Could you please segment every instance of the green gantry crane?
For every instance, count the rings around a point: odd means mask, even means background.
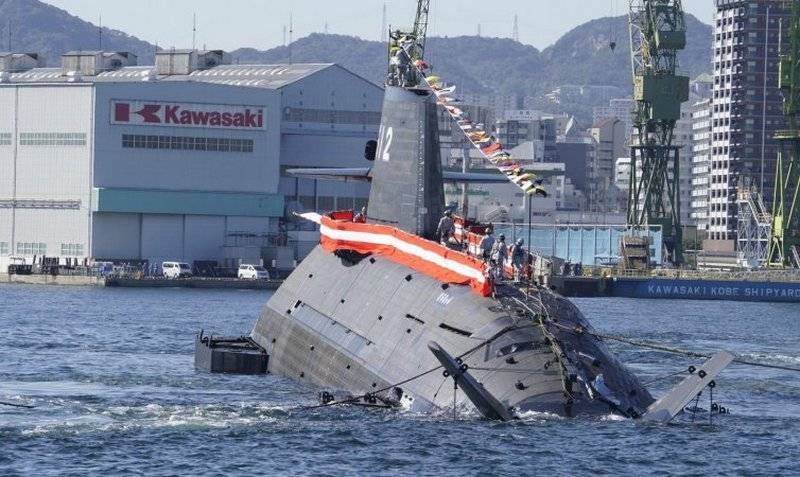
[[[775,136],[780,145],[776,167],[776,178],[773,201],[773,216],[768,261],[770,267],[788,267],[794,265],[800,267],[800,203],[800,130],[797,125],[800,114],[800,0],[790,0],[792,12],[787,53],[782,50],[779,65],[779,87],[784,97],[784,109],[789,129],[776,132]]]
[[[423,59],[426,41],[429,18],[430,0],[418,0],[413,33],[413,36],[416,40],[417,50],[417,56],[411,55],[416,59]]]
[[[689,77],[677,75],[677,53],[686,47],[686,29],[681,0],[630,0],[629,24],[635,107],[633,120],[634,130],[631,145],[630,183],[627,212],[628,226],[635,230],[647,226],[660,225],[662,229],[665,259],[677,265],[683,262],[682,232],[680,219],[679,160],[679,147],[672,144],[675,125],[680,116],[680,107],[689,97]]]

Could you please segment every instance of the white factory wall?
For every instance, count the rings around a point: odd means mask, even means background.
[[[164,261],[185,261],[190,263],[199,260],[223,260],[223,245],[235,245],[235,239],[227,238],[229,234],[244,233],[266,235],[270,230],[270,222],[269,218],[226,216],[115,213],[95,213],[93,230],[94,238],[94,257],[98,259],[111,260],[136,260],[145,259],[153,263]]]
[[[278,159],[280,135],[280,103],[277,93],[271,90],[194,82],[98,83],[97,88],[97,137],[94,187],[202,191],[276,193],[278,188]],[[115,100],[131,99],[181,103],[196,103],[264,106],[266,130],[256,131],[198,127],[142,126],[111,124],[111,102]],[[122,148],[122,134],[253,139],[254,152],[209,152],[205,151]]]
[[[334,65],[318,73],[307,77],[281,88],[282,106],[330,110],[365,111],[372,112],[381,110],[383,98],[383,88],[337,65]],[[336,131],[341,129],[354,130],[352,126],[336,125],[332,128],[328,123],[323,129]],[[368,131],[359,126],[355,130]]]
[[[134,260],[140,258],[141,214],[107,213],[95,213],[93,217],[93,249],[92,253],[95,259],[127,259]]]
[[[14,106],[16,94],[16,88],[0,88],[0,201],[10,201],[13,197],[14,171],[14,153],[15,117],[16,111]],[[0,270],[5,270],[7,266],[7,258],[12,247],[13,211],[8,207],[0,207]]]
[[[31,133],[71,133],[84,135],[80,138],[74,138],[74,145],[59,144],[60,139],[47,137],[42,139],[45,145],[26,145],[20,142],[17,148],[17,198],[80,199],[88,204],[89,194],[92,133],[93,101],[91,87],[55,86],[51,87],[24,87],[19,89],[18,138]]]
[[[184,258],[184,216],[179,215],[153,214],[143,214],[141,225],[141,238],[142,256],[156,263],[167,260],[175,260]]]
[[[367,167],[371,165],[364,157],[363,153],[366,142],[377,138],[379,123],[351,124],[336,122],[294,122],[283,119],[281,141],[281,165],[285,167]],[[283,109],[294,108],[334,111],[374,113],[381,111],[383,98],[382,88],[335,64],[319,73],[280,89]],[[353,206],[353,199],[359,198],[362,203],[369,195],[368,183],[319,181],[281,177],[280,191],[290,202],[298,198],[309,208],[309,202],[316,196],[317,207],[321,210]]]
[[[12,198],[14,178],[15,121],[16,111],[15,106],[16,88],[0,88],[0,200]],[[0,228],[0,233],[4,234],[0,240],[10,240],[10,236],[5,235],[4,229]],[[0,224],[1,228],[6,221]],[[10,235],[10,226],[8,232]]]
[[[281,144],[281,164],[287,167],[370,167],[371,163],[363,158],[363,152],[366,141],[376,137],[377,130],[375,136],[343,137],[306,134],[301,135],[289,134],[283,134]],[[318,196],[353,197],[367,198],[369,194],[369,184],[356,182],[339,182],[322,180],[316,182],[316,192]],[[299,179],[284,177],[281,181],[280,192],[290,200],[297,196],[313,196],[315,189],[315,181],[308,179]]]
[[[233,216],[228,216],[226,219],[226,228],[228,233],[246,231],[258,234],[267,234],[270,230],[270,224],[266,218]]]
[[[34,209],[17,208],[15,216],[15,244],[36,243],[44,243],[46,247],[46,254],[40,250],[26,253],[19,253],[18,248],[13,249],[13,255],[24,256],[28,257],[45,255],[51,257],[62,256],[67,257],[72,255],[68,253],[62,255],[61,250],[62,244],[80,245],[83,253],[78,257],[82,260],[86,253],[89,235],[88,228],[88,213],[84,210]]]
[[[265,232],[268,227],[268,219],[247,220],[248,218],[216,216],[119,213],[96,213],[94,217],[94,255],[96,259],[111,260],[132,260],[147,259],[152,263],[158,264],[162,261],[185,261],[190,263],[197,260],[222,260],[222,249],[227,233],[244,230],[250,232]],[[225,228],[228,222],[234,228]]]
[[[0,273],[7,268],[8,262],[7,257],[11,255],[12,239],[12,229],[13,213],[11,208],[0,208]]]
[[[12,146],[0,146],[0,161],[3,179],[0,188],[0,200],[16,199],[27,204],[17,207],[14,213],[7,209],[3,212],[1,230],[2,236],[0,245],[12,255],[25,256],[28,261],[35,255],[60,256],[64,245],[74,252],[78,246],[84,253],[89,248],[91,167],[93,131],[93,89],[84,85],[37,85],[33,86],[5,86],[0,89],[0,133],[10,129]],[[35,248],[26,247],[18,250],[17,244],[36,244]],[[77,209],[63,208],[66,202],[72,203]],[[62,256],[74,256],[72,252]]]
[[[189,261],[202,260],[221,260],[221,245],[225,243],[226,227],[226,217],[220,216],[210,216],[188,215],[184,217],[185,222],[184,247],[183,260]],[[265,218],[261,223],[268,223]]]

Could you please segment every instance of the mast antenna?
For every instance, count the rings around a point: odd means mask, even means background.
[[[289,56],[289,64],[293,64],[292,52],[293,30],[293,14],[290,10],[289,19],[289,41],[288,45],[289,51],[288,50]]]
[[[193,15],[192,36],[192,50],[196,50],[196,11]]]
[[[382,10],[382,18],[381,29],[380,40],[384,43],[388,41],[387,34],[387,6],[384,0]]]
[[[514,41],[519,42],[519,29],[518,16],[516,13],[513,18],[513,37]]]

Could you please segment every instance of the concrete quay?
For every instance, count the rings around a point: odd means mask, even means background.
[[[283,280],[245,280],[233,278],[208,278],[196,277],[179,279],[116,277],[108,277],[77,275],[49,275],[37,274],[25,275],[0,273],[0,283],[75,286],[94,286],[140,288],[196,288],[219,289],[246,289],[273,290],[278,288]]]

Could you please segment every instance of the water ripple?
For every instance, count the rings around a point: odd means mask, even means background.
[[[543,413],[525,413],[518,422],[487,422],[468,412],[459,412],[454,422],[450,409],[430,414],[338,407],[299,411],[296,406],[315,403],[316,390],[277,376],[217,376],[193,370],[193,335],[200,327],[222,334],[240,334],[250,330],[267,293],[199,290],[144,290],[0,286],[0,329],[6,331],[0,353],[0,400],[36,406],[31,409],[0,407],[0,475],[74,476],[169,475],[424,475],[797,475],[800,471],[796,457],[800,442],[800,378],[794,373],[734,366],[720,376],[714,397],[734,412],[708,423],[708,414],[700,414],[694,423],[687,416],[669,425],[652,425],[608,415],[593,419],[567,419]],[[598,330],[699,350],[728,349],[749,359],[793,366],[800,365],[800,309],[766,304],[595,299],[575,300]],[[659,396],[680,380],[680,376],[666,377],[696,362],[678,356],[609,344]],[[704,394],[700,407],[709,406]]]

